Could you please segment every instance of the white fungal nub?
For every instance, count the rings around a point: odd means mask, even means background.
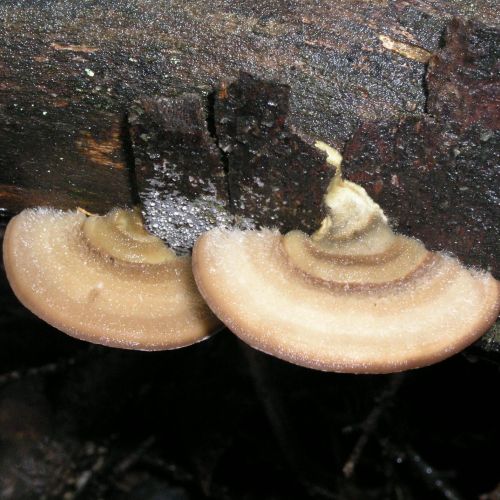
[[[23,304],[44,320],[68,334],[87,341],[125,348],[149,350],[169,349],[191,344],[207,337],[218,324],[196,289],[192,276],[189,257],[178,258],[152,236],[140,232],[138,228],[120,230],[124,218],[133,217],[133,212],[115,211],[104,217],[87,217],[81,213],[42,209],[28,209],[12,219],[7,228],[4,243],[4,259],[8,279],[15,293]]]
[[[332,212],[312,238],[295,230],[284,236],[272,231],[212,231],[200,237],[193,251],[193,270],[199,289],[212,310],[239,337],[253,347],[293,363],[321,370],[360,373],[386,373],[428,365],[450,356],[470,344],[485,332],[498,316],[500,305],[500,285],[490,274],[471,271],[449,256],[427,251],[420,241],[392,233],[382,211],[359,186],[344,182],[333,188],[339,192],[327,194],[326,201]],[[347,223],[353,203],[357,207],[358,219]]]

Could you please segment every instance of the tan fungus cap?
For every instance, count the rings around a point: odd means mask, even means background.
[[[190,257],[178,257],[159,239],[145,231],[139,214],[133,211],[116,209],[105,216],[87,216],[80,212],[66,212],[45,208],[24,210],[10,221],[5,234],[3,250],[6,273],[14,292],[21,302],[38,316],[67,334],[86,341],[122,348],[144,350],[161,350],[182,347],[202,340],[211,334],[220,324],[210,311],[197,291],[192,275]]]
[[[387,373],[425,366],[451,356],[479,338],[497,318],[500,306],[500,284],[488,273],[467,269],[451,256],[427,251],[421,241],[393,233],[381,209],[361,187],[336,175],[325,197],[325,203],[329,213],[318,231],[310,236],[296,230],[282,236],[278,231],[231,231],[217,229],[203,235],[196,244],[193,253],[193,271],[200,291],[215,314],[240,338],[253,347],[290,362],[320,370],[359,373]]]

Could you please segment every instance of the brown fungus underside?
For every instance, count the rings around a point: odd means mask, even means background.
[[[117,209],[104,216],[87,216],[79,211],[65,212],[46,208],[26,209],[11,220],[7,228],[4,240],[4,261],[8,279],[18,299],[36,315],[67,334],[86,341],[122,348],[144,350],[172,349],[192,344],[209,336],[219,324],[198,293],[192,276],[190,258],[177,256],[157,238],[144,230],[140,216],[135,212]]]
[[[449,255],[427,251],[420,241],[393,232],[382,210],[359,185],[341,179],[339,168],[324,199],[328,213],[319,230],[311,236],[296,230],[283,235],[276,231],[231,231],[217,229],[203,235],[196,244],[193,253],[193,270],[199,290],[216,315],[239,337],[253,347],[296,364],[327,371],[362,373],[386,373],[425,366],[453,355],[480,337],[497,318],[500,306],[500,284],[488,273],[467,269]],[[325,145],[321,145],[329,154],[329,161],[339,167],[339,158]]]

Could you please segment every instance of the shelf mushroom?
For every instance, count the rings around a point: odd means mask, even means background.
[[[337,167],[337,172],[330,184],[324,200],[328,214],[312,237],[296,230],[284,235],[272,230],[248,231],[216,229],[201,236],[193,250],[193,271],[199,290],[215,314],[240,338],[254,348],[296,364],[325,371],[360,373],[387,373],[425,366],[446,358],[468,346],[485,332],[498,316],[500,305],[500,284],[489,273],[468,269],[448,254],[429,252],[420,241],[393,232],[382,210],[359,185],[341,178],[339,154],[322,142],[317,147],[327,152],[329,163]]]
[[[24,305],[42,319],[64,332],[79,339],[115,347],[142,350],[161,350],[182,347],[207,338],[220,324],[210,311],[197,291],[192,275],[190,257],[178,257],[158,238],[146,232],[138,211],[115,209],[105,216],[87,216],[81,211],[66,212],[45,208],[25,209],[11,220],[6,229],[3,247],[4,260],[7,277],[15,294]]]

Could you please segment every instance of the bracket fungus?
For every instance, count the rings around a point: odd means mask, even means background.
[[[215,314],[240,338],[253,347],[290,362],[320,370],[357,373],[387,373],[425,366],[446,358],[463,349],[483,334],[498,316],[500,305],[500,284],[489,273],[468,269],[448,254],[428,251],[420,241],[393,232],[382,210],[358,184],[342,179],[340,171],[341,156],[322,142],[317,147],[327,152],[328,162],[338,168],[324,198],[327,214],[320,227],[311,237],[296,230],[283,235],[274,230],[248,231],[215,229],[201,236],[193,250],[193,270],[199,290]]]
[[[140,216],[136,211],[115,209],[104,216],[87,216],[81,211],[65,212],[47,208],[25,209],[7,225],[3,247],[4,260],[7,277],[15,294],[24,305],[45,321],[66,333],[80,339],[109,346],[142,350],[161,350],[181,347],[203,340],[219,326],[219,322],[210,311],[197,291],[192,275],[190,257],[178,257],[158,238],[146,232]]]

